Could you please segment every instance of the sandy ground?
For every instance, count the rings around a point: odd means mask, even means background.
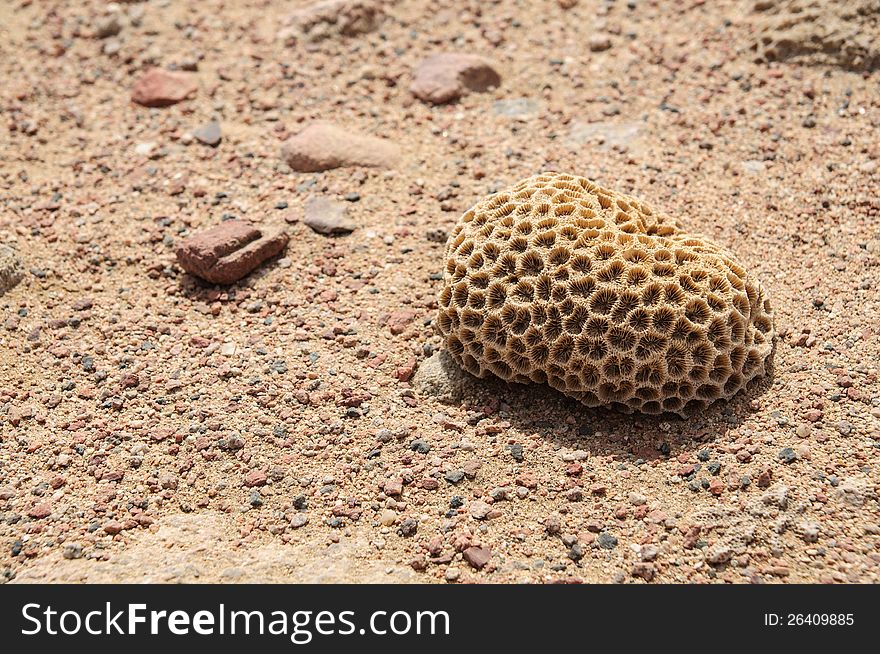
[[[26,277],[0,298],[0,566],[9,581],[876,582],[880,579],[878,329],[880,266],[880,93],[877,72],[808,51],[781,62],[757,62],[754,43],[765,26],[754,2],[552,2],[388,2],[385,21],[372,33],[291,44],[275,37],[298,2],[234,1],[120,3],[5,0],[0,5],[0,241],[18,248]],[[468,379],[460,404],[446,405],[403,381],[440,343],[432,327],[444,258],[437,235],[484,195],[543,170],[566,170],[643,199],[732,251],[764,284],[775,306],[778,337],[772,377],[688,420],[589,410],[550,389]],[[230,216],[286,227],[292,239],[284,255],[232,287],[210,287],[183,273],[174,260],[175,241]],[[403,153],[393,170],[341,168],[321,173],[293,173],[281,159],[281,142],[316,117],[394,141]],[[437,51],[481,54],[496,62],[501,87],[436,108],[411,97],[412,68]],[[197,68],[198,94],[172,107],[151,110],[131,103],[131,86],[150,65]],[[332,238],[302,224],[304,201],[312,195],[347,201],[356,231]],[[188,133],[215,118],[224,138],[215,149],[193,140]],[[109,11],[118,13],[122,30],[103,39],[93,35]]]

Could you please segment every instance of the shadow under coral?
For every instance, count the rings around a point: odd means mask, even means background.
[[[771,389],[775,375],[774,362],[775,344],[765,363],[765,375],[754,380],[742,391],[728,400],[719,400],[685,417],[670,413],[651,415],[633,412],[626,413],[610,408],[590,408],[546,385],[508,383],[496,378],[478,379],[467,374],[463,402],[472,410],[498,400],[503,407],[498,416],[525,434],[536,434],[561,447],[586,451],[592,455],[617,457],[623,461],[648,460],[670,457],[702,448],[727,432],[740,426],[755,412],[754,402]]]

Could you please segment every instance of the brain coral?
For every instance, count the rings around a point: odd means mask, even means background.
[[[437,323],[450,353],[463,368],[480,378],[492,374],[509,381],[546,383],[589,406],[608,405],[650,413],[673,412],[685,415],[720,398],[730,398],[753,378],[763,375],[774,337],[772,311],[763,289],[726,250],[700,238],[680,233],[674,221],[633,198],[600,187],[584,178],[565,174],[541,174],[482,200],[461,217],[447,243],[445,276]]]

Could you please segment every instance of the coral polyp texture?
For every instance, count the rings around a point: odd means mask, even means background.
[[[764,374],[775,334],[771,306],[761,285],[724,249],[704,239],[681,233],[675,221],[633,198],[601,187],[584,178],[566,174],[541,174],[482,200],[462,216],[447,242],[444,286],[440,294],[437,326],[451,355],[465,370],[478,377],[494,375],[508,381],[546,383],[590,407],[605,405],[648,413],[674,412],[685,416],[717,399],[730,398],[751,380]]]

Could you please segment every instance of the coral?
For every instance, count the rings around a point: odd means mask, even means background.
[[[444,286],[440,294],[437,326],[451,355],[466,370],[479,378],[492,374],[509,381],[546,383],[589,406],[609,405],[649,413],[674,412],[685,415],[718,399],[731,397],[754,378],[763,375],[774,337],[772,311],[763,289],[725,250],[703,239],[680,233],[675,222],[635,199],[601,187],[584,178],[565,174],[542,174],[482,200],[462,216],[447,242]]]

